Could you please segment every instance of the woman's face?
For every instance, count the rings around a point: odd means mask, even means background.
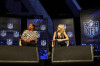
[[[62,29],[58,26],[57,29],[59,31]]]
[[[28,28],[30,29],[33,29],[35,27],[31,24],[30,23]]]

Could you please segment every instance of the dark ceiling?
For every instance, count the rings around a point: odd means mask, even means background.
[[[74,15],[73,14],[72,11],[69,8],[66,2],[65,2],[65,0],[40,0],[41,3],[41,2],[45,9],[45,8],[49,15],[53,18],[66,18],[66,17],[73,17]],[[97,8],[100,7],[100,1],[99,0],[76,0],[82,9],[82,10],[85,10],[85,9],[92,9],[92,8]],[[66,1],[68,1],[66,0]]]
[[[89,9],[100,8],[100,0],[77,0],[78,4],[82,7],[83,11],[85,9]]]
[[[64,18],[68,17],[72,17],[73,15],[66,3],[65,0],[40,0],[40,1],[44,7],[45,9],[52,18],[63,18],[66,17]]]
[[[6,0],[0,0],[0,14],[7,13],[8,13],[8,11],[5,6]]]
[[[70,10],[70,8],[69,8],[68,4],[65,2],[65,0],[39,0],[47,12],[50,15],[51,18],[67,18],[67,17],[73,17],[75,15],[73,14],[72,10]],[[99,0],[76,0],[82,9],[82,10],[89,9],[91,8],[92,9],[92,8],[94,9],[94,8],[100,8],[100,3]],[[6,9],[5,4],[6,3],[6,0],[0,0],[0,14],[2,14],[2,13],[8,13],[8,10]],[[20,1],[20,0],[17,1]],[[67,0],[66,0],[67,1]]]

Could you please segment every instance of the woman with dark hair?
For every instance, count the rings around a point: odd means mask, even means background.
[[[22,32],[21,41],[21,45],[24,46],[35,46],[36,48],[37,44],[38,33],[39,32],[35,31],[34,32],[35,26],[34,24],[29,24],[28,28],[30,29],[28,30],[24,30],[23,34]]]

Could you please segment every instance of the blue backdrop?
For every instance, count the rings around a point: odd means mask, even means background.
[[[19,45],[20,31],[21,31],[20,26],[21,28],[21,19],[20,18],[8,17],[0,17],[0,45]]]
[[[94,53],[95,57],[96,56],[100,55],[100,11],[96,9],[87,9],[89,10],[85,10],[81,11],[80,15],[81,19],[81,33],[82,45],[93,45]]]

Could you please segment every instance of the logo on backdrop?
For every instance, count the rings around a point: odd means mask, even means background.
[[[14,37],[17,37],[15,38],[19,37],[19,32],[16,31],[13,33]]]
[[[7,26],[8,29],[13,29],[13,23],[8,23]]]
[[[40,29],[44,31],[45,29],[46,31],[46,25],[40,25]]]
[[[63,24],[64,28],[65,30],[66,28],[66,24]]]
[[[7,39],[7,45],[12,45],[13,43],[13,39]]]
[[[95,36],[99,34],[99,21],[94,21],[90,20],[89,22],[83,22],[84,26],[84,33],[85,35],[93,38]]]
[[[3,29],[0,33],[1,36],[4,37],[6,36],[7,32],[4,30]]]
[[[41,46],[46,46],[46,40],[41,40]]]
[[[73,37],[73,32],[69,31],[68,33],[67,31],[67,34],[69,38]]]

